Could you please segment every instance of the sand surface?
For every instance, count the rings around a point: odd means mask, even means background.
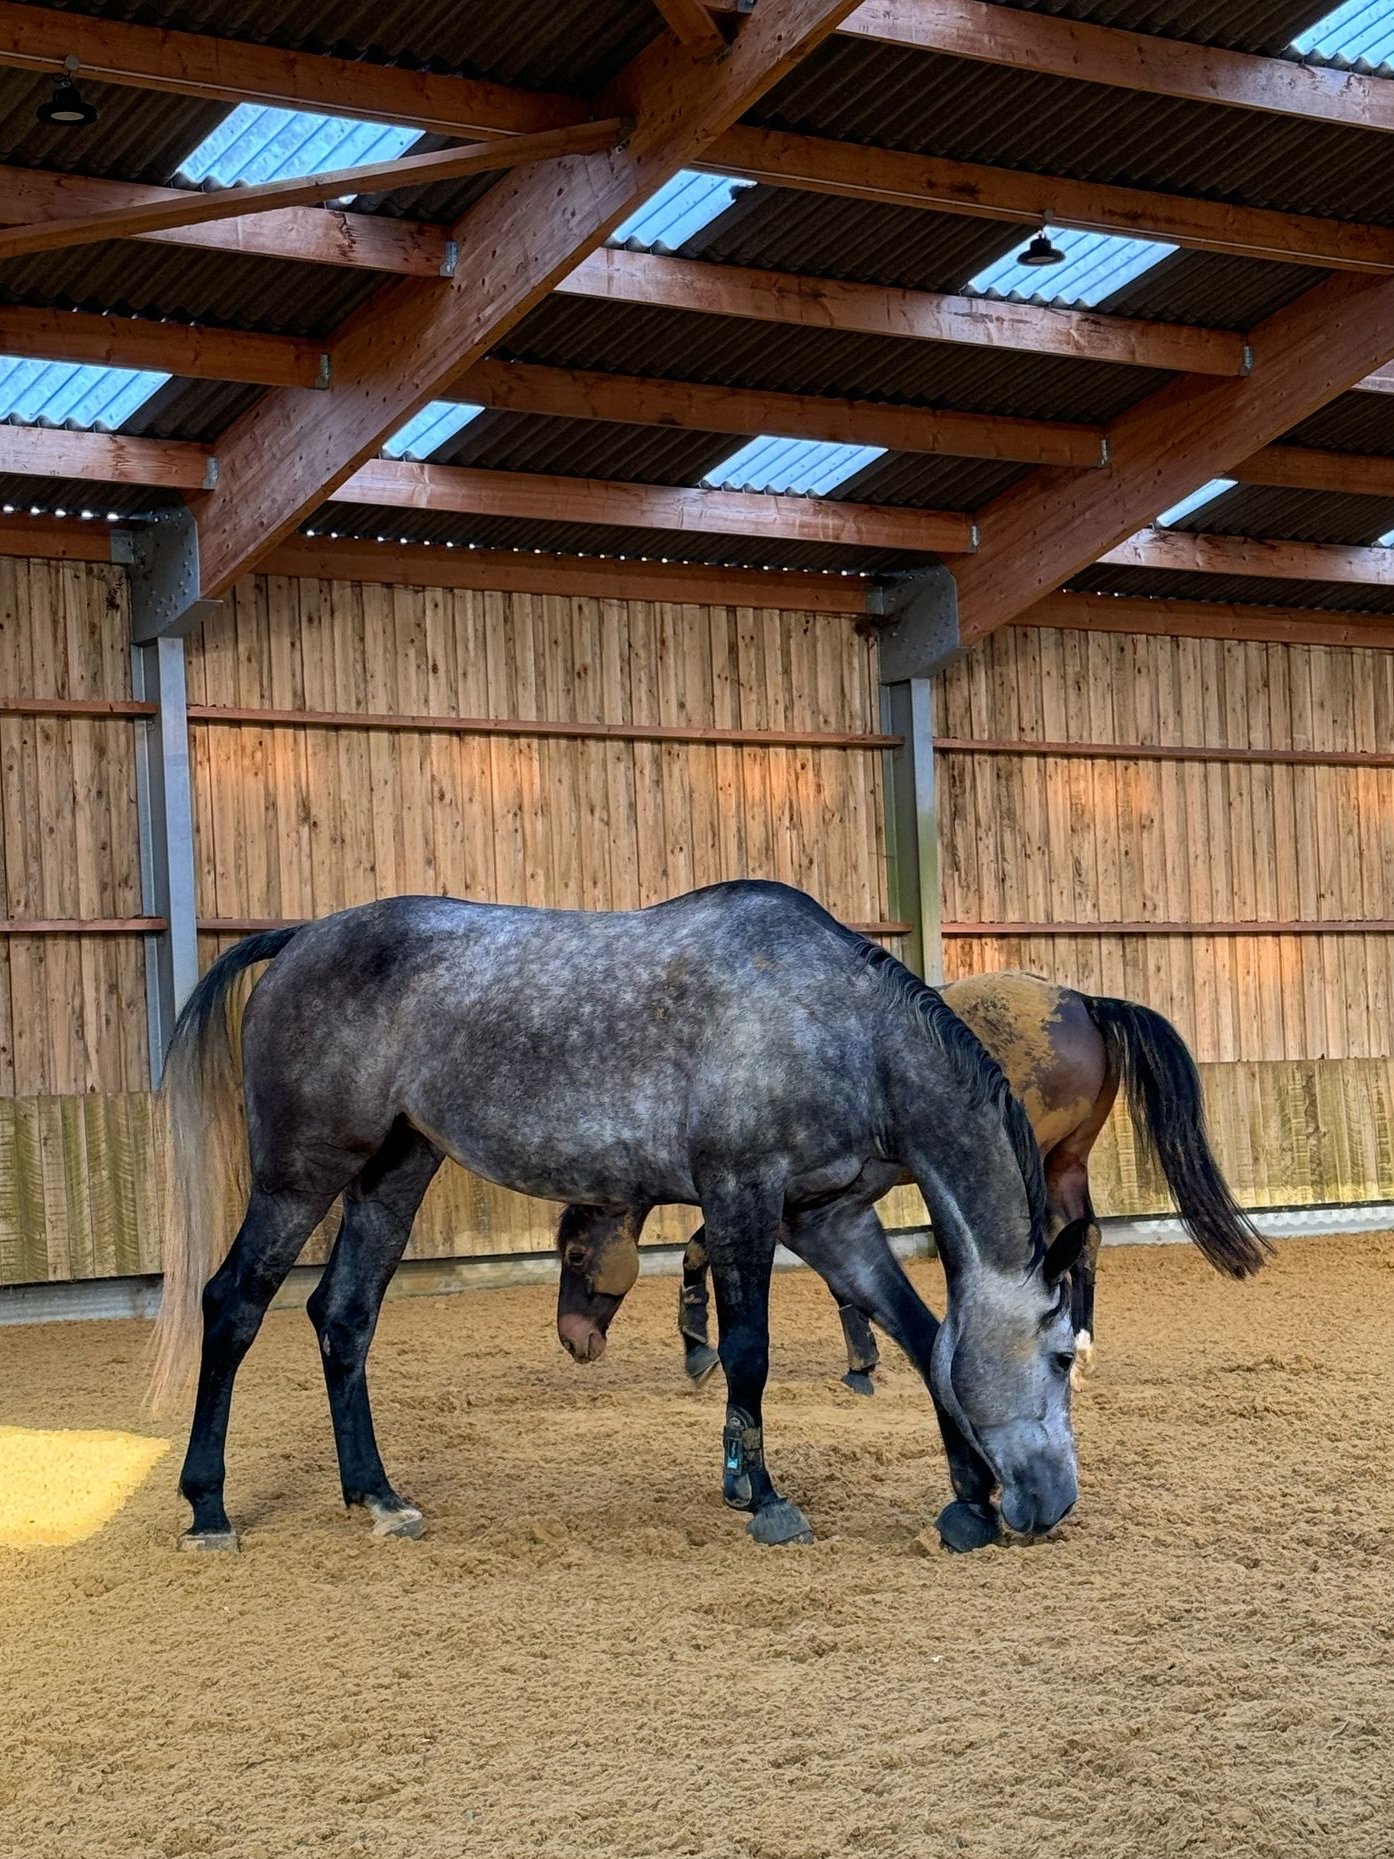
[[[1114,1249],[1101,1262],[1099,1363],[1077,1406],[1084,1494],[1060,1541],[952,1559],[916,1544],[947,1492],[927,1397],[899,1358],[870,1402],[839,1388],[836,1316],[823,1289],[801,1274],[778,1280],[767,1432],[774,1470],[822,1536],[812,1550],[758,1550],[718,1499],[720,1395],[685,1392],[673,1331],[674,1281],[643,1280],[598,1367],[577,1369],[556,1345],[546,1290],[401,1300],[386,1307],[374,1358],[379,1427],[390,1470],[431,1518],[425,1541],[381,1544],[339,1506],[316,1351],[302,1314],[270,1318],[240,1381],[230,1449],[230,1510],[245,1535],[240,1557],[177,1556],[176,1450],[102,1529],[77,1547],[0,1550],[0,1853],[7,1859],[282,1859],[283,1855],[784,1859],[964,1855],[974,1858],[1388,1859],[1394,1845],[1394,1238],[1291,1242],[1256,1286],[1224,1284],[1188,1248]],[[128,1323],[0,1331],[0,1425],[138,1431],[143,1326]],[[916,1275],[936,1301],[943,1287],[928,1265]]]

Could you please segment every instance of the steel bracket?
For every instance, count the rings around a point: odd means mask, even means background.
[[[919,570],[879,577],[869,592],[868,609],[880,639],[880,678],[887,685],[928,678],[961,656],[956,583],[948,568],[936,563]]]
[[[122,545],[113,549],[113,556],[128,563],[132,638],[137,645],[167,637],[182,637],[219,612],[223,602],[202,596],[197,524],[188,505],[179,504],[131,526],[112,540]]]

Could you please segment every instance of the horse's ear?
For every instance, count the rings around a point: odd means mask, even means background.
[[[1076,1263],[1083,1249],[1090,1224],[1086,1217],[1068,1222],[1059,1232],[1047,1250],[1042,1267],[1043,1275],[1048,1285],[1057,1284]]]

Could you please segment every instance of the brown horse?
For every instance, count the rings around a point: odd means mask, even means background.
[[[1122,1084],[1135,1127],[1158,1161],[1189,1235],[1216,1269],[1240,1279],[1260,1269],[1270,1249],[1235,1203],[1207,1140],[1200,1080],[1188,1048],[1168,1021],[1148,1008],[1128,1001],[1091,996],[1028,974],[1004,970],[954,982],[940,990],[945,1001],[996,1058],[1026,1110],[1044,1159],[1051,1232],[1078,1218],[1088,1221],[1086,1244],[1071,1277],[1072,1316],[1081,1366],[1093,1356],[1096,1265],[1101,1237],[1090,1195],[1087,1162]],[[636,1276],[643,1211],[568,1207],[559,1232],[562,1270],[557,1317],[562,1342],[579,1361],[597,1358],[614,1315]],[[689,1377],[701,1383],[718,1364],[708,1338],[707,1258],[700,1229],[685,1253],[678,1317]],[[849,1360],[844,1382],[856,1392],[871,1394],[879,1352],[867,1318],[853,1304],[839,1304]]]

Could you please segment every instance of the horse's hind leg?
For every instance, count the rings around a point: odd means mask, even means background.
[[[400,1119],[382,1147],[345,1192],[343,1222],[321,1281],[309,1301],[308,1313],[319,1338],[345,1504],[363,1506],[374,1520],[374,1535],[416,1537],[424,1527],[421,1512],[397,1494],[387,1477],[376,1442],[366,1380],[366,1362],[384,1293],[405,1249],[419,1204],[442,1159],[439,1150]]]
[[[838,1311],[843,1331],[847,1355],[847,1369],[842,1378],[843,1384],[856,1393],[866,1396],[874,1395],[875,1387],[871,1377],[880,1361],[879,1349],[869,1322],[865,1315],[855,1304],[838,1300]]]
[[[224,1499],[226,1434],[236,1373],[261,1324],[265,1312],[315,1225],[325,1212],[333,1195],[253,1191],[238,1234],[223,1264],[208,1283],[203,1295],[203,1344],[197,1396],[189,1443],[180,1480],[180,1490],[193,1509],[192,1525],[181,1539],[181,1547],[192,1549],[237,1549],[237,1538],[227,1516]]]
[[[710,1346],[708,1327],[708,1257],[704,1242],[706,1228],[699,1228],[690,1239],[684,1254],[678,1309],[678,1326],[685,1352],[684,1368],[695,1385],[703,1385],[718,1365],[718,1352]]]
[[[1084,1247],[1070,1274],[1071,1314],[1076,1343],[1075,1382],[1089,1368],[1094,1354],[1095,1290],[1101,1234],[1090,1198],[1086,1159],[1068,1149],[1054,1151],[1046,1162],[1047,1188],[1053,1224],[1061,1225],[1080,1218],[1088,1222]]]

